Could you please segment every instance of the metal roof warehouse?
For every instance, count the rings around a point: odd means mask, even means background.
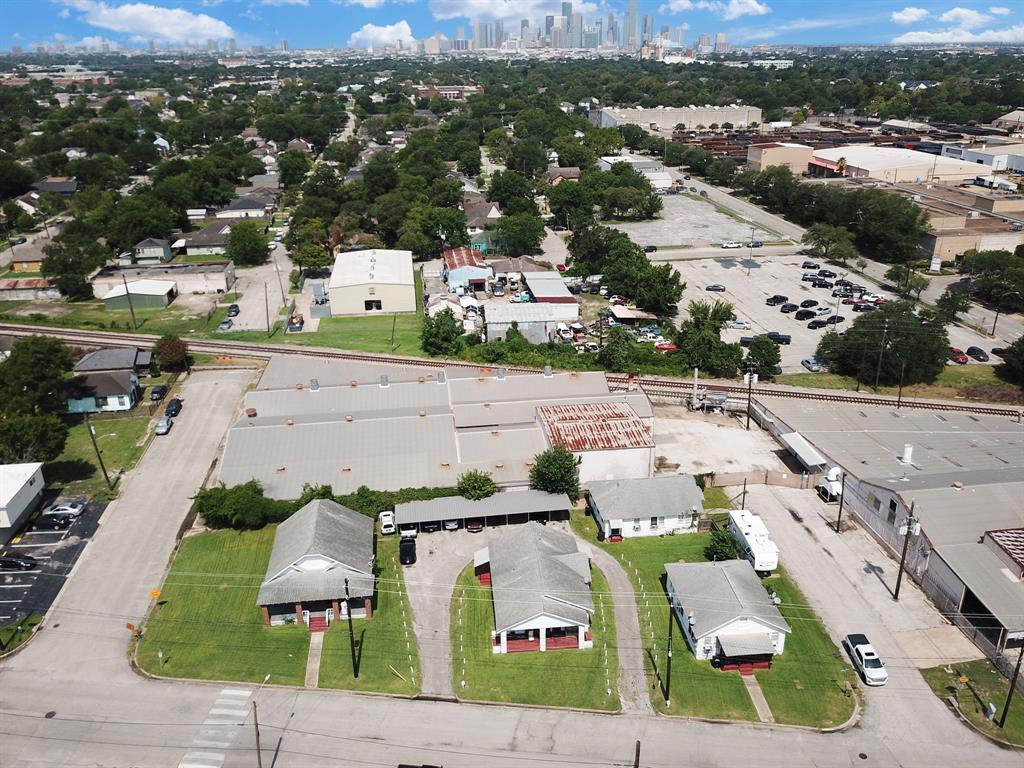
[[[395,504],[395,519],[398,526],[449,520],[485,519],[508,522],[510,518],[540,516],[543,520],[558,518],[567,520],[572,504],[566,494],[554,494],[533,490],[500,492],[481,500],[471,500],[459,496],[445,497],[429,500]]]

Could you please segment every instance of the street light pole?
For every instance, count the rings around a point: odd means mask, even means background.
[[[899,384],[897,405],[896,406],[898,410],[901,407],[902,397],[902,392],[904,376],[905,366],[905,360],[901,356],[900,361],[901,363]]]
[[[897,581],[893,597],[894,601],[898,601],[904,569],[905,561],[908,549],[910,536],[916,533],[918,522],[914,516],[915,502],[912,500],[911,506],[908,517],[905,523],[906,530],[904,536],[904,540],[899,568]]]
[[[356,655],[354,641],[354,634],[350,601],[349,583],[346,577],[344,581],[346,600],[346,610],[348,621],[352,667],[354,678],[358,679],[358,668],[356,662]]]
[[[258,768],[263,768],[262,759],[258,715],[256,698],[263,686],[269,681],[271,675],[269,672],[265,677],[255,693],[253,697],[252,707],[254,719],[255,737],[256,752]]]
[[[671,669],[673,652],[674,616],[673,618],[674,604],[674,600],[669,600],[669,606],[668,619],[669,623],[668,632],[667,659],[667,664],[665,690],[665,699],[666,707],[670,707]]]
[[[744,374],[745,383],[747,383],[748,387],[746,430],[750,430],[751,410],[752,386],[757,383],[758,377],[756,373],[748,372]]]
[[[843,510],[846,474],[844,470],[841,477],[841,490],[839,500],[839,505],[836,523],[836,530],[837,534],[841,534],[841,519]]]
[[[122,278],[126,294],[128,304],[132,319],[133,327],[135,330],[139,329],[134,311],[133,304],[128,284],[124,273],[122,273]]]
[[[1011,291],[1002,295],[996,305],[996,311],[992,327],[992,330],[990,335],[995,336],[996,326],[1001,310],[1002,301],[1008,296],[1015,295],[1020,297],[1021,293],[1018,291]]]

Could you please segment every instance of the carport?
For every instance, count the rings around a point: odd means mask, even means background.
[[[815,472],[828,462],[803,436],[795,432],[779,434],[779,439],[798,459],[809,471]]]
[[[554,494],[533,490],[499,492],[483,500],[471,500],[458,496],[396,504],[395,509],[395,520],[399,528],[415,525],[419,531],[426,525],[441,525],[445,521],[457,521],[464,528],[467,520],[479,520],[488,526],[493,526],[524,523],[532,520],[544,523],[554,520],[567,520],[572,504],[566,494]]]

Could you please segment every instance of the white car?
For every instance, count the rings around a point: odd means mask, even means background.
[[[410,524],[399,527],[399,533],[401,538],[416,538],[418,534],[418,526],[415,524]]]
[[[751,324],[749,321],[742,319],[735,319],[728,321],[727,326],[729,328],[739,330],[751,330]]]
[[[720,246],[724,249],[738,249],[743,247],[739,241],[723,241]]]
[[[832,313],[832,309],[824,306],[820,306],[814,309],[814,311],[816,316],[823,316],[828,315]]]
[[[67,515],[73,517],[79,516],[84,510],[84,504],[79,502],[66,502],[51,506],[42,513],[42,516],[59,515]]]
[[[655,342],[658,337],[655,333],[644,333],[637,337],[637,341],[641,343],[651,343]]]
[[[801,359],[801,365],[809,371],[814,372],[821,372],[821,366],[819,362],[813,357]]]
[[[380,531],[382,535],[390,535],[396,533],[396,528],[394,518],[394,512],[388,510],[380,513],[378,517],[380,524]]]

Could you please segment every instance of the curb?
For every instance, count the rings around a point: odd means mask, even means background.
[[[588,708],[530,704],[514,702],[500,702],[456,697],[452,699],[454,703],[501,707],[509,707],[533,710],[574,712],[599,715],[618,716],[624,714],[621,705],[615,710],[601,710]]]
[[[979,735],[995,745],[1005,750],[1019,752],[1024,751],[1024,745],[1017,745],[999,738],[982,730],[969,719],[963,713],[954,697],[943,697],[942,700],[949,708],[959,720]]]

